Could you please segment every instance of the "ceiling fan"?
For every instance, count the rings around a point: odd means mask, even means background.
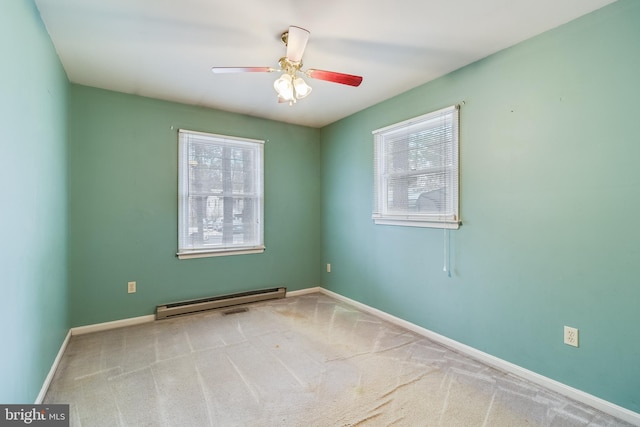
[[[281,38],[286,46],[286,55],[278,60],[279,69],[268,67],[212,67],[212,71],[217,74],[251,72],[284,72],[274,83],[274,87],[278,95],[278,102],[292,105],[309,94],[312,89],[298,74],[299,73],[311,78],[357,87],[361,84],[363,78],[359,76],[317,69],[302,69],[302,57],[310,34],[308,30],[295,26],[290,26],[288,31],[282,34]]]

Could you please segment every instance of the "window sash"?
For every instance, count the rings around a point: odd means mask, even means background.
[[[178,199],[178,255],[180,259],[200,257],[264,252],[263,203],[263,153],[264,141],[198,132],[180,129],[178,133],[179,156]]]
[[[374,211],[372,217],[377,224],[407,225],[424,227],[459,228],[458,175],[458,106],[452,106],[373,131],[374,139]]]

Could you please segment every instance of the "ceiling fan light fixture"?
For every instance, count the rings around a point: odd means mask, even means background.
[[[295,72],[284,72],[274,83],[274,88],[278,95],[279,103],[289,103],[289,105],[293,105],[298,100],[307,96],[311,93],[312,89],[301,77],[296,76]]]

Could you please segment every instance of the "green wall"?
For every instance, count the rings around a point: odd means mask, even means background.
[[[323,273],[323,286],[488,353],[640,413],[640,281],[637,268],[640,260],[640,227],[634,222],[640,215],[640,106],[640,1],[623,0],[322,129],[323,263],[332,263],[332,273]],[[461,113],[461,212],[463,227],[450,233],[452,278],[443,273],[443,230],[373,225],[371,218],[373,183],[372,176],[373,130],[414,116],[464,101]],[[580,328],[580,348],[563,345],[563,325]]]
[[[71,324],[77,326],[152,314],[157,304],[267,287],[286,286],[288,291],[317,286],[320,282],[320,130],[80,86],[72,84],[70,92],[70,124],[69,172],[70,179],[69,242],[71,298],[70,303]],[[177,132],[179,128],[265,140],[265,252],[261,254],[177,260]],[[137,294],[127,294],[127,281],[137,281]]]
[[[0,54],[3,59],[0,69],[0,213],[0,265],[3,308],[0,312],[0,333],[2,344],[0,355],[0,403],[29,403],[35,400],[69,328],[67,317],[67,202],[66,157],[67,79],[33,2],[22,0],[4,0],[0,6]]]

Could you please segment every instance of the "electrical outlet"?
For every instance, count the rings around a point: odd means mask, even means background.
[[[326,266],[327,273],[330,273],[331,271],[331,264],[327,263]]]
[[[135,293],[136,291],[136,283],[135,281],[131,281],[129,282],[128,283],[128,293]]]
[[[578,329],[576,328],[571,327],[567,326],[564,326],[564,343],[571,346],[578,347]]]

